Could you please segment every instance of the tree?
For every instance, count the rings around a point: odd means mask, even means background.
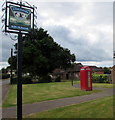
[[[16,65],[17,61],[17,56],[13,56],[8,59],[8,63],[11,65],[11,60],[12,62],[12,69],[15,70],[16,70],[17,65],[16,67],[17,63]]]
[[[7,72],[8,72],[6,68],[2,68],[2,70],[1,68],[2,74],[7,74]]]
[[[109,68],[105,67],[102,69],[104,70],[104,74],[111,74],[111,70]]]
[[[29,34],[24,36],[23,39],[23,72],[25,73],[29,73],[33,76],[44,76],[53,71],[54,69],[59,68],[63,68],[65,69],[71,66],[71,65],[75,60],[75,55],[70,53],[70,50],[66,49],[62,47],[54,41],[52,37],[46,32],[48,31],[43,31],[45,30],[41,28],[30,32]],[[15,67],[16,64],[15,59],[16,61],[16,57],[13,58],[14,60],[15,58],[14,63],[15,65],[12,65]],[[10,60],[11,58],[8,59],[10,65]],[[15,45],[15,48],[17,48],[17,45]]]

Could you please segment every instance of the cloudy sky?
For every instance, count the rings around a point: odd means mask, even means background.
[[[65,2],[67,1],[59,2],[33,2],[36,0],[28,0],[28,2],[37,6],[38,18],[37,17],[38,28],[42,27],[43,28],[48,31],[49,34],[53,37],[56,42],[65,48],[66,48],[70,49],[71,53],[75,53],[77,61],[75,62],[80,62],[85,65],[109,66],[113,66],[113,2]],[[6,65],[7,60],[10,55],[10,50],[13,45],[16,42],[12,40],[7,36],[2,33],[0,33],[0,34],[2,38],[2,46],[0,46],[0,50],[2,50],[2,61],[0,62],[0,66],[2,66]],[[0,15],[2,14],[1,12]]]

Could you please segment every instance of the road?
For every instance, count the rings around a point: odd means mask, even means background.
[[[0,80],[0,85],[6,85],[10,84],[10,78],[6,80],[1,81],[3,80]]]

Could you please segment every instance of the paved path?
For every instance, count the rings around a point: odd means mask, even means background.
[[[6,79],[8,80],[4,80],[0,83],[2,86],[2,102],[4,100],[7,94],[10,87],[9,83],[10,85],[10,79]]]
[[[0,78],[0,105],[1,106],[6,96],[8,92],[10,87],[9,82],[10,84],[10,79],[5,80],[1,80]],[[2,108],[0,106],[0,118],[1,120],[1,118],[2,114],[1,116],[2,110]]]
[[[9,85],[3,85],[2,88],[2,100],[3,102],[8,92],[10,87],[12,86]]]
[[[92,100],[99,98],[102,98],[106,96],[112,96],[113,94],[113,88],[99,88],[105,90],[102,92],[96,93],[90,94],[92,95],[87,95],[75,97],[67,98],[60,99],[47,101],[41,102],[30,104],[24,104],[23,107],[23,115],[32,114],[30,113],[35,113],[43,111],[52,109],[56,108],[70,105],[75,104],[76,104]],[[16,107],[12,107],[8,108],[3,108],[3,118],[15,118],[16,116]],[[95,89],[97,89],[96,87]]]
[[[10,83],[10,78],[8,78],[8,79],[0,81],[0,84],[5,85],[11,84]]]

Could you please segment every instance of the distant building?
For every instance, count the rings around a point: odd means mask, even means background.
[[[99,68],[96,66],[88,66],[92,69],[93,73],[98,74],[104,74],[104,73],[103,69]]]
[[[74,63],[72,66],[72,67],[65,69],[67,70],[61,69],[56,69],[52,72],[51,76],[53,76],[51,77],[55,79],[55,78],[59,77],[64,80],[67,79],[65,80],[74,79],[79,79],[80,73],[80,68],[84,66],[80,63]]]
[[[80,71],[81,67],[82,67],[84,66],[80,63],[76,63],[72,66],[74,67],[69,68],[66,70],[68,78],[69,79],[79,79],[80,75]]]
[[[78,79],[80,78],[80,71],[81,67],[82,67],[84,66],[80,63],[74,63],[72,67],[65,69],[67,70],[61,69],[55,69],[52,73],[51,75],[54,80],[56,78],[59,77],[63,80]],[[92,70],[93,73],[98,74],[104,74],[104,73],[103,69],[96,66],[89,66]]]

